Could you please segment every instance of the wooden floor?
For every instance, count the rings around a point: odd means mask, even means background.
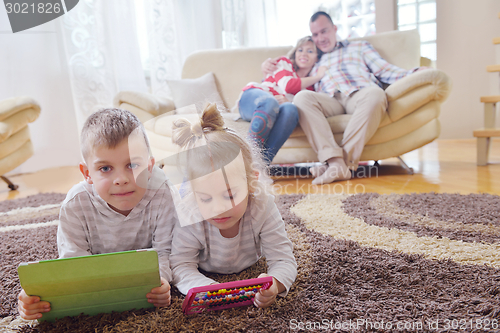
[[[276,179],[274,183],[279,194],[305,193],[355,193],[374,192],[382,194],[395,193],[430,192],[467,194],[472,193],[487,193],[500,195],[500,140],[493,140],[490,151],[489,164],[485,166],[476,166],[476,142],[473,138],[466,140],[438,140],[419,149],[402,156],[403,160],[414,170],[414,174],[410,176],[397,159],[381,160],[379,168],[365,166],[358,174],[358,178],[321,186],[311,185],[312,178],[296,178]],[[15,191],[9,191],[7,187],[0,184],[0,200],[20,198],[39,193],[50,192],[66,193],[73,185],[82,180],[78,166],[43,170],[35,173],[9,177],[13,182],[19,185],[19,189]]]

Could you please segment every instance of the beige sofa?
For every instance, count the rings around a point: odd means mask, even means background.
[[[361,160],[378,160],[398,156],[418,148],[436,139],[440,132],[439,115],[440,105],[448,96],[450,89],[450,80],[446,74],[438,70],[430,69],[412,74],[389,86],[386,90],[389,103],[388,109],[376,133],[367,144],[361,156]],[[182,79],[191,79],[198,78],[209,72],[214,73],[215,83],[226,108],[231,109],[236,103],[242,88],[250,81],[260,81],[262,77],[260,66],[265,59],[286,54],[290,47],[267,47],[263,48],[222,49],[201,51],[191,55],[186,59],[182,72]],[[115,106],[129,110],[137,115],[145,124],[151,143],[152,149],[157,161],[176,152],[178,148],[171,143],[172,122],[181,117],[196,120],[197,114],[176,114],[174,101],[147,94],[125,91],[119,93],[114,100]],[[419,33],[415,30],[386,32],[366,37],[383,57],[391,63],[403,68],[409,69],[421,65]],[[273,160],[273,164],[316,162],[317,158],[302,130],[297,127]],[[328,118],[336,141],[341,142],[343,133],[351,115],[340,115]],[[228,113],[223,115],[228,127],[247,132],[249,123],[242,120],[234,121],[236,113]]]

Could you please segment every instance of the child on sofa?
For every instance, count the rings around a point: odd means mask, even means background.
[[[190,217],[188,225],[175,227],[172,245],[171,264],[173,275],[173,282],[184,295],[193,287],[217,283],[199,272],[198,267],[205,271],[226,274],[239,272],[255,264],[263,254],[267,258],[268,274],[274,278],[272,288],[258,293],[254,302],[257,307],[266,307],[272,304],[278,294],[285,295],[296,278],[297,271],[291,243],[286,234],[284,223],[275,203],[274,198],[258,179],[258,154],[253,153],[251,146],[235,132],[224,127],[223,119],[214,103],[205,108],[200,123],[192,124],[187,119],[179,119],[174,123],[172,141],[183,148],[185,177],[181,190]],[[259,277],[268,276],[262,273]]]
[[[172,232],[177,219],[171,193],[172,187],[162,171],[154,165],[155,161],[150,154],[149,143],[143,126],[136,116],[126,110],[116,109],[103,109],[92,114],[85,122],[81,135],[81,146],[84,163],[80,163],[80,168],[85,180],[74,186],[68,193],[61,207],[57,238],[59,257],[64,258],[155,247],[158,253],[160,266],[161,286],[152,289],[145,297],[157,307],[170,305],[170,289],[171,271],[169,265]],[[50,311],[50,303],[43,301],[37,296],[29,296],[21,289],[18,302],[18,310],[23,319],[37,319],[42,317],[42,313]]]
[[[299,40],[294,48],[285,56],[276,59],[276,70],[265,78],[262,83],[251,82],[245,86],[238,104],[241,118],[250,122],[249,137],[256,141],[261,147],[263,151],[263,159],[269,165],[276,154],[295,128],[298,122],[298,114],[297,107],[291,103],[294,95],[303,89],[314,90],[312,86],[321,80],[327,68],[323,66],[318,69],[316,76],[307,77],[318,59],[318,53],[315,45],[311,37],[307,36]]]

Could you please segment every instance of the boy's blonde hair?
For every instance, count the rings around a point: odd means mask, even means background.
[[[298,40],[296,46],[289,51],[287,55],[287,56],[290,60],[292,63],[294,70],[297,71],[299,69],[296,63],[296,57],[295,59],[297,49],[301,47],[303,45],[308,42],[312,42],[313,45],[316,52],[318,56],[316,60],[316,63],[320,58],[320,54],[311,36],[307,36]]]
[[[88,117],[82,129],[81,136],[81,148],[83,159],[86,161],[90,153],[97,147],[105,147],[110,149],[114,148],[133,133],[141,134],[145,141],[149,155],[151,155],[149,142],[143,125],[135,115],[126,110],[115,108],[105,108],[97,111]]]
[[[245,174],[247,181],[249,192],[255,194],[266,191],[265,186],[258,179],[260,173],[265,177],[262,159],[259,152],[254,145],[252,145],[239,136],[235,131],[225,127],[223,118],[215,104],[208,104],[204,110],[199,123],[192,124],[186,119],[178,119],[173,123],[172,142],[182,147],[186,154],[187,175],[189,179],[194,179],[208,174],[228,164],[241,152],[245,168]],[[206,142],[206,149],[196,149],[201,146]]]

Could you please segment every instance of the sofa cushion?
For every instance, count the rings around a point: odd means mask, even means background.
[[[348,40],[365,40],[371,43],[371,44],[386,61],[401,68],[408,69],[420,66],[420,37],[417,29],[412,30],[400,31],[391,31],[380,33],[374,35],[357,38],[353,38]]]
[[[440,130],[439,119],[433,119],[425,125],[394,140],[378,144],[371,145],[369,141],[366,146],[365,146],[360,160],[379,160],[392,157],[396,157],[423,146],[433,141],[439,136]]]
[[[206,103],[211,102],[209,103],[215,102],[220,109],[226,109],[221,97],[217,89],[213,73],[211,72],[197,78],[191,79],[171,80],[167,80],[168,85],[172,93],[174,104],[177,109],[189,106],[194,104],[198,110],[202,110]]]

